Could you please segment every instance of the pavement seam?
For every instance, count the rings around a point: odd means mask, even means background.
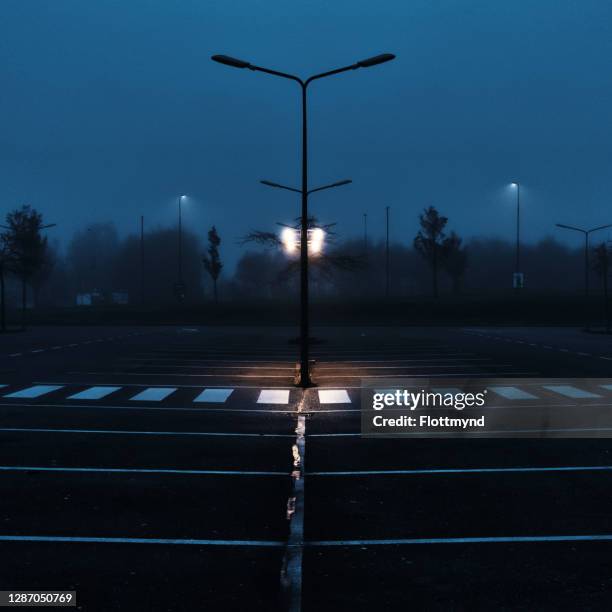
[[[308,390],[303,388],[301,397],[296,410],[296,438],[292,446],[293,468],[291,475],[292,479],[292,490],[287,503],[287,517],[290,522],[289,527],[289,535],[281,570],[281,585],[287,601],[287,609],[291,612],[300,612],[301,608],[302,578],[302,566],[304,542],[304,481],[305,459],[305,446],[306,436],[304,406],[307,398]]]

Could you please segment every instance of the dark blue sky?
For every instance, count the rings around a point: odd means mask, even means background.
[[[27,201],[59,225],[55,234],[63,239],[91,222],[113,219],[123,233],[137,228],[142,213],[149,227],[174,223],[176,212],[175,193],[192,195],[184,207],[186,224],[202,233],[211,223],[218,225],[230,263],[240,251],[234,241],[252,227],[263,228],[298,216],[298,197],[257,185],[261,177],[298,185],[299,173],[299,91],[293,84],[258,73],[228,69],[209,61],[211,53],[226,53],[266,66],[306,75],[387,51],[398,54],[395,63],[353,72],[314,84],[311,93],[311,178],[313,185],[350,177],[355,184],[312,197],[312,211],[325,221],[337,221],[344,236],[360,234],[363,212],[369,212],[371,236],[383,237],[385,205],[392,206],[392,237],[411,242],[419,210],[431,202],[450,217],[450,225],[464,236],[483,234],[513,238],[515,203],[507,185],[516,176],[523,184],[524,237],[531,242],[554,232],[555,221],[589,226],[612,223],[612,71],[612,5],[604,0],[462,1],[352,1],[122,0],[3,0],[0,39],[2,75],[0,150],[0,214]]]

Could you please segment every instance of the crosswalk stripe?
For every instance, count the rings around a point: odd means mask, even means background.
[[[351,400],[345,388],[340,390],[318,390],[319,402],[322,404],[345,403],[351,403]]]
[[[257,402],[259,404],[289,404],[289,390],[269,389],[267,390],[265,389],[260,392]]]
[[[603,388],[607,390],[612,391],[612,384],[602,384],[604,385],[599,385]]]
[[[62,385],[34,385],[34,386],[11,393],[4,396],[6,398],[25,398],[30,399],[39,397],[43,395],[62,388]]]
[[[588,391],[586,391],[570,385],[543,385],[543,387],[549,390],[564,396],[575,399],[595,398],[599,398],[602,396]]]
[[[142,391],[130,399],[133,401],[161,401],[177,390],[175,387],[151,387]]]
[[[233,393],[234,389],[223,389],[219,388],[211,389],[209,388],[202,391],[193,401],[196,402],[219,403],[224,403],[229,397]]]
[[[534,399],[538,399],[537,396],[522,390],[516,387],[510,386],[496,386],[492,387],[487,387],[492,391],[498,395],[506,399],[515,400]]]
[[[89,400],[96,400],[101,399],[112,393],[121,389],[121,387],[113,386],[94,386],[75,394],[71,395],[66,399]]]

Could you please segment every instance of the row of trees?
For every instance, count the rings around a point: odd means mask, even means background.
[[[143,239],[134,234],[121,238],[112,223],[98,223],[75,233],[62,255],[57,247],[49,244],[42,231],[48,227],[39,213],[27,205],[8,214],[0,232],[0,315],[2,330],[6,327],[5,294],[15,306],[19,302],[23,322],[27,305],[64,306],[74,305],[77,294],[94,294],[111,301],[108,296],[129,293],[129,302],[158,307],[176,305],[179,274],[185,288],[185,302],[196,305],[211,296],[217,301],[220,290],[225,299],[285,298],[299,289],[299,268],[297,254],[287,255],[279,235],[283,228],[299,229],[300,220],[274,231],[252,231],[240,241],[249,248],[241,257],[232,276],[221,279],[223,268],[220,253],[221,237],[214,226],[208,231],[206,249],[195,232],[185,231],[182,236],[182,266],[179,272],[176,228],[160,228],[147,232]],[[411,244],[391,243],[387,260],[386,244],[340,239],[334,223],[322,224],[315,218],[309,219],[309,229],[321,228],[326,232],[325,249],[311,260],[312,297],[331,297],[384,296],[387,261],[389,266],[390,292],[394,297],[424,294],[507,291],[510,286],[515,245],[496,239],[473,239],[466,243],[453,231],[447,232],[448,219],[430,205],[419,216],[420,228]],[[582,287],[584,263],[582,250],[569,248],[549,237],[534,245],[523,245],[527,287],[550,292],[572,292]],[[608,249],[603,243],[592,251],[592,267],[606,292],[610,267]]]

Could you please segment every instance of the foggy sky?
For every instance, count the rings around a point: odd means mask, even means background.
[[[176,195],[185,192],[184,222],[203,236],[210,225],[216,224],[223,239],[222,252],[231,265],[241,251],[235,241],[252,228],[270,229],[275,221],[287,222],[299,215],[299,196],[258,185],[261,177],[299,186],[299,89],[292,83],[250,71],[230,69],[209,61],[210,54],[226,53],[261,65],[306,76],[387,51],[398,55],[393,63],[343,74],[314,84],[310,93],[311,186],[351,177],[355,184],[311,197],[311,211],[325,222],[337,221],[341,236],[361,235],[364,211],[368,213],[370,238],[384,236],[384,206],[392,206],[392,239],[410,243],[416,231],[417,213],[431,203],[450,217],[449,227],[467,237],[478,234],[514,238],[515,202],[507,183],[520,179],[522,186],[523,235],[529,242],[550,234],[570,241],[573,237],[553,228],[555,222],[591,226],[612,223],[612,125],[609,118],[612,107],[612,4],[599,0],[540,0],[514,2],[459,0],[344,1],[150,0],[2,0],[0,24],[0,64],[2,76],[0,150],[0,215],[25,202],[44,212],[46,221],[59,223],[53,235],[64,240],[89,223],[113,219],[123,233],[137,230],[141,213],[148,228],[176,223]]]

